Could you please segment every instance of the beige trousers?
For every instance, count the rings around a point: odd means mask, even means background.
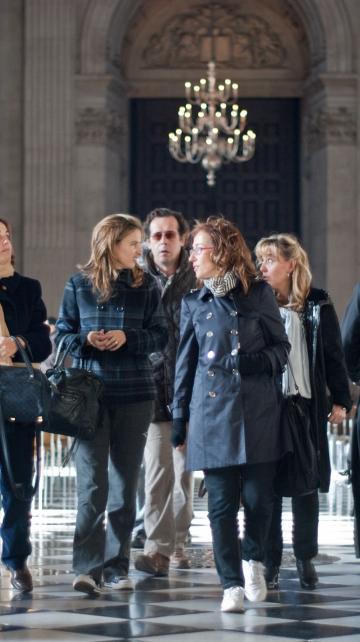
[[[145,472],[145,502],[144,525],[147,538],[144,547],[145,555],[157,552],[170,557],[175,550],[183,550],[193,514],[193,473],[185,471],[185,454],[174,449],[170,443],[171,422],[150,423],[144,454]]]

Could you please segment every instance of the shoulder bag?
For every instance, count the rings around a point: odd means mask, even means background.
[[[90,371],[81,368],[65,367],[64,362],[73,344],[79,337],[73,334],[69,340],[69,335],[64,335],[59,344],[56,355],[54,367],[45,373],[50,386],[51,392],[50,410],[47,423],[41,429],[51,433],[60,434],[80,439],[91,440],[94,436],[99,423],[100,401],[104,386],[101,378]],[[62,348],[67,337],[68,343],[66,349]]]
[[[289,360],[287,364],[293,378],[297,395],[284,396],[282,400],[280,437],[283,450],[285,454],[279,463],[274,483],[275,493],[280,496],[294,497],[313,493],[319,486],[319,474],[317,456],[317,450],[312,437],[309,402],[300,395]]]
[[[39,370],[34,368],[26,351],[16,337],[11,337],[15,342],[24,362],[24,368],[17,365],[0,365],[0,439],[3,461],[12,491],[18,499],[28,501],[36,492],[40,477],[40,437],[37,428],[44,426],[48,421],[51,399],[50,385],[45,375]],[[13,430],[35,430],[36,444],[36,470],[34,486],[26,490],[23,484],[17,484],[13,477],[6,433],[5,422],[12,425]]]
[[[14,423],[35,423],[39,426],[46,423],[49,415],[51,396],[49,383],[45,375],[38,369],[34,368],[26,351],[22,346],[17,337],[11,337],[15,342],[18,350],[22,357],[25,367],[17,367],[21,364],[13,365],[0,365],[0,389],[2,413],[5,420]]]

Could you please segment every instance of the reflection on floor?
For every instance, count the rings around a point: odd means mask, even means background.
[[[34,549],[31,561],[35,586],[33,594],[23,596],[10,589],[8,572],[1,568],[0,583],[0,638],[9,642],[39,641],[84,642],[112,642],[131,639],[146,642],[204,642],[263,642],[295,640],[317,640],[337,642],[360,642],[360,582],[359,563],[354,557],[352,539],[351,499],[349,489],[339,477],[333,481],[330,494],[321,496],[320,554],[317,566],[320,578],[320,585],[317,591],[307,592],[300,589],[288,546],[290,540],[291,524],[288,500],[284,505],[284,528],[287,547],[284,566],[282,570],[280,591],[270,592],[265,603],[247,603],[245,614],[222,614],[219,610],[221,592],[214,568],[197,568],[187,571],[171,571],[169,578],[152,579],[139,572],[130,571],[136,583],[135,592],[119,592],[108,590],[94,599],[74,592],[71,587],[71,546],[74,518],[74,478],[53,478],[52,490],[52,509],[34,510],[33,525],[33,539]],[[209,548],[210,536],[204,501],[197,500],[192,530],[192,546],[196,548]]]

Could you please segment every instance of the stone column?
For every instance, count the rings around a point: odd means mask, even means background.
[[[357,211],[357,129],[356,106],[356,78],[351,75],[343,75],[328,74],[319,77],[315,84],[309,85],[304,103],[303,124],[303,135],[304,147],[302,157],[303,202],[302,206],[303,236],[304,244],[309,251],[314,278],[314,284],[328,289],[336,305],[338,313],[342,314],[354,284],[359,277],[360,258],[359,251],[359,225]]]
[[[22,87],[23,77],[23,29],[22,0],[2,0],[1,5],[0,32],[0,112],[1,116],[0,137],[0,215],[10,221],[13,229],[16,260],[17,269],[22,270],[22,231],[23,181],[22,164],[23,123]]]
[[[43,293],[49,314],[57,314],[66,277],[74,270],[74,231],[73,174],[74,170],[73,147],[75,20],[76,3],[72,0],[27,0],[24,4],[25,14],[25,81],[24,102],[25,106],[24,125],[24,182],[24,273],[40,278],[43,288]]]
[[[88,257],[92,229],[99,220],[108,214],[116,212],[127,212],[128,202],[128,137],[127,126],[128,120],[126,91],[124,86],[110,75],[93,76],[89,74],[78,76],[77,81],[76,154],[77,167],[76,176],[76,209],[77,213],[76,224],[76,237],[77,259],[82,264]]]

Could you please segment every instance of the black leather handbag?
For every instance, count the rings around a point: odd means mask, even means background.
[[[281,414],[281,443],[282,449],[285,454],[279,463],[274,483],[275,493],[280,496],[294,497],[308,494],[314,492],[319,486],[319,473],[316,444],[312,435],[309,401],[301,397],[289,361],[288,366],[293,377],[297,395],[283,396]]]
[[[50,385],[51,394],[50,410],[47,423],[40,428],[47,432],[64,435],[80,439],[89,440],[93,438],[98,427],[100,418],[100,401],[103,390],[103,383],[100,377],[85,369],[70,367],[65,367],[64,362],[74,342],[78,339],[78,335],[72,335],[69,341],[69,335],[64,335],[58,346],[54,367],[46,371],[46,376]],[[68,337],[68,343],[65,350],[63,349],[64,341]]]
[[[18,423],[44,425],[48,420],[51,398],[51,394],[50,385],[45,375],[38,369],[33,368],[32,364],[26,351],[16,337],[11,337],[15,342],[24,362],[25,367],[21,367],[2,365],[0,367],[0,386],[1,406],[4,420],[13,423]]]
[[[26,351],[16,337],[11,337],[15,342],[26,367],[6,366],[0,366],[0,440],[3,460],[10,485],[14,494],[19,500],[30,501],[39,486],[41,453],[40,434],[36,428],[45,426],[49,417],[51,398],[51,392],[50,385],[45,375],[39,369],[34,369]],[[7,431],[10,423],[12,430],[30,430],[34,431],[36,442],[36,468],[34,485],[27,488],[21,483],[17,483],[13,475],[7,439]]]

